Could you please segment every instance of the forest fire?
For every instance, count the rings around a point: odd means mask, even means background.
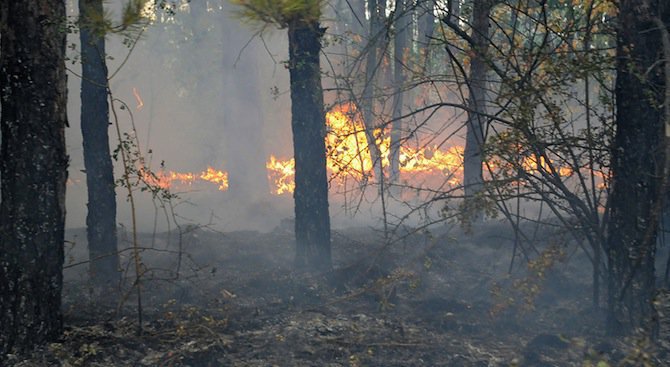
[[[199,173],[187,172],[162,171],[152,174],[144,174],[143,178],[148,184],[157,186],[166,189],[171,189],[181,185],[190,186],[199,181],[213,183],[218,185],[218,190],[225,191],[228,189],[228,172],[217,170],[209,166],[206,170]]]
[[[328,131],[326,138],[327,156],[327,167],[335,184],[343,185],[346,178],[361,179],[371,175],[373,164],[363,124],[354,106],[350,104],[342,104],[335,107],[325,115]],[[464,147],[459,145],[444,147],[433,145],[416,148],[401,146],[399,157],[399,169],[402,180],[410,183],[417,183],[439,179],[441,184],[445,182],[453,186],[461,185],[463,178],[463,161]],[[295,167],[294,158],[281,160],[272,154],[266,165],[273,194],[279,195],[293,192],[295,185],[294,181]],[[547,164],[546,157],[524,157],[520,165],[529,174],[537,173],[540,167],[549,173],[554,168],[560,177],[569,177],[574,173],[572,168],[552,162]],[[376,143],[380,150],[382,167],[389,167],[390,138],[380,138],[381,131],[377,130],[374,134],[377,138]],[[485,164],[484,171],[498,167],[514,168],[509,164],[505,164],[495,159]]]
[[[292,158],[288,160],[281,161],[276,159],[275,155],[271,155],[270,160],[266,165],[268,172],[268,177],[272,185],[272,193],[279,195],[286,193],[292,193],[295,188],[294,176],[295,174],[295,160]]]
[[[401,147],[400,152],[400,173],[414,173],[412,174],[422,173],[434,175],[441,174],[446,178],[448,183],[455,185],[459,184],[462,180],[463,168],[463,158],[464,148],[461,146],[453,146],[443,151],[436,147],[415,149],[411,148]]]
[[[364,126],[354,106],[350,104],[340,104],[327,113],[326,118],[328,133],[326,137],[327,157],[327,167],[336,184],[343,184],[346,178],[361,179],[369,175],[373,168],[373,162],[368,145]],[[461,183],[462,177],[463,146],[453,146],[446,149],[441,149],[436,146],[418,148],[400,147],[399,168],[402,179],[402,174],[412,174],[413,180],[417,180],[417,174],[425,178],[438,176],[444,178],[451,184]],[[266,166],[274,194],[292,193],[295,187],[294,181],[295,167],[294,159],[279,160],[272,154]],[[381,131],[377,130],[374,134],[377,138],[376,142],[379,147],[383,167],[389,167],[390,138],[380,138]]]

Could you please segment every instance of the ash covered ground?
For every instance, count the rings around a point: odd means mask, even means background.
[[[142,335],[137,335],[136,290],[131,286],[134,279],[130,264],[121,302],[107,307],[91,298],[85,281],[86,264],[75,265],[85,259],[85,230],[70,230],[66,236],[71,241],[66,260],[64,303],[66,332],[62,340],[36,352],[30,359],[13,361],[18,366],[612,366],[647,359],[653,365],[665,365],[670,357],[664,349],[636,336],[623,339],[606,338],[602,329],[604,312],[592,310],[590,264],[576,245],[545,228],[540,231],[533,249],[528,243],[517,248],[515,262],[509,271],[515,235],[502,223],[487,223],[466,234],[459,228],[438,227],[426,232],[405,228],[389,239],[373,228],[348,228],[333,231],[334,270],[317,274],[296,273],[293,268],[294,239],[289,221],[269,232],[243,231],[222,233],[202,228],[186,228],[180,233],[141,234],[139,244],[150,249],[142,252],[145,273],[141,285],[144,318]],[[130,251],[122,251],[124,263],[131,264]]]

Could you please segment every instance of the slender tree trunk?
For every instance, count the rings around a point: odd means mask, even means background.
[[[351,31],[356,34],[363,37],[366,33],[366,0],[345,0],[351,8],[351,13],[352,17],[351,24]]]
[[[464,188],[466,200],[470,200],[483,190],[483,177],[482,170],[483,154],[482,150],[485,139],[486,109],[486,77],[487,71],[486,56],[489,40],[489,14],[492,7],[492,0],[474,1],[472,38],[473,42],[472,46],[476,51],[471,54],[470,74],[468,79],[469,95],[467,103],[468,110],[466,138],[464,153]],[[478,220],[480,216],[478,208],[470,208],[473,220]]]
[[[383,174],[381,157],[381,153],[376,141],[374,131],[377,127],[374,123],[374,86],[377,72],[380,68],[379,55],[379,46],[383,37],[381,32],[383,26],[382,21],[384,14],[384,10],[381,3],[377,0],[368,0],[368,10],[370,14],[370,30],[369,34],[366,60],[365,83],[362,95],[362,114],[368,146],[375,176],[380,183],[383,179]]]
[[[654,266],[656,237],[660,207],[659,203],[663,196],[662,189],[665,162],[664,143],[664,124],[662,110],[664,84],[662,54],[658,46],[661,42],[660,33],[651,19],[662,16],[664,23],[670,21],[669,6],[660,1],[655,1],[647,8],[635,0],[621,0],[619,4],[619,22],[617,32],[617,75],[615,92],[617,101],[616,132],[612,155],[612,190],[610,194],[611,214],[608,229],[608,242],[606,251],[608,266],[608,288],[607,329],[610,334],[625,334],[645,325],[651,316],[651,300],[655,285],[655,273]]]
[[[57,339],[62,331],[61,299],[65,208],[65,189],[68,159],[65,152],[64,129],[67,123],[66,108],[67,90],[64,64],[66,35],[64,22],[66,15],[64,1],[42,0],[0,0],[0,100],[2,112],[0,122],[2,140],[0,156],[0,354],[27,351],[42,343]]]
[[[430,56],[430,45],[434,32],[436,24],[435,9],[435,0],[421,0],[417,2],[416,12],[417,14],[418,40],[418,46],[421,52],[423,67],[428,68],[430,64],[429,60]],[[447,16],[451,17],[451,13]]]
[[[318,21],[301,22],[296,21],[289,23],[289,61],[293,142],[295,160],[296,164],[294,197],[295,203],[296,266],[310,270],[328,270],[331,266],[330,230],[325,140],[326,129],[320,66],[321,38],[325,29],[321,29]]]
[[[120,279],[116,226],[116,201],[112,159],[110,153],[108,130],[109,124],[109,113],[107,87],[108,86],[104,35],[95,35],[88,23],[87,17],[104,14],[102,0],[79,0],[82,73],[81,88],[81,127],[83,139],[83,151],[88,193],[87,234],[90,264],[89,271],[95,296],[112,295],[119,285]]]
[[[424,47],[428,49],[427,45],[430,43],[431,38],[434,34],[436,18],[434,13],[435,9],[435,0],[420,0],[417,5],[418,22],[417,20],[419,43],[419,47]]]
[[[343,57],[344,63],[343,67],[346,75],[354,81],[359,77],[359,71],[357,59],[357,55],[361,53],[364,45],[362,41],[368,33],[367,29],[366,12],[366,0],[340,0],[344,3],[342,7],[347,9],[343,12],[346,14],[341,21],[346,22],[345,31],[346,38],[350,42],[343,42],[342,45],[344,49]]]
[[[403,124],[401,118],[403,110],[403,86],[405,82],[406,55],[409,37],[411,15],[409,12],[407,0],[396,0],[395,7],[395,15],[394,62],[394,87],[395,91],[393,105],[392,122],[391,127],[389,165],[390,163],[390,182],[395,183],[399,180],[400,168],[400,164],[399,159],[402,140],[402,128]]]

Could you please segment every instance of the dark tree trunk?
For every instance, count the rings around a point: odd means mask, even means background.
[[[663,16],[663,21],[669,22],[668,12],[670,8],[661,1],[654,1],[648,10],[637,0],[622,0],[619,4],[619,21],[617,33],[617,68],[616,93],[617,110],[615,139],[612,154],[612,190],[610,195],[611,213],[608,231],[607,257],[608,267],[608,294],[607,329],[610,334],[625,334],[645,325],[651,315],[651,299],[655,284],[654,266],[656,233],[660,206],[656,204],[662,199],[661,185],[664,173],[664,127],[662,110],[664,82],[662,63],[658,63],[662,57],[660,33],[651,19]]]
[[[320,41],[324,31],[317,21],[303,22],[295,21],[288,24],[289,44],[290,81],[293,142],[296,167],[294,196],[295,204],[296,266],[310,270],[326,270],[331,268],[330,225],[328,202],[328,185],[327,181],[325,139],[326,129],[320,66]]]
[[[27,351],[42,343],[58,338],[62,331],[61,299],[65,208],[65,189],[68,159],[65,152],[64,129],[67,123],[66,108],[67,90],[64,63],[66,35],[64,22],[66,15],[64,2],[44,0],[0,0],[0,100],[2,111],[0,122],[2,140],[0,153],[0,357],[6,353]]]
[[[394,52],[394,95],[390,142],[390,153],[389,157],[390,171],[390,182],[395,183],[399,180],[400,170],[400,164],[399,159],[402,140],[402,122],[401,118],[403,110],[403,86],[405,82],[406,55],[409,37],[411,16],[408,5],[407,0],[396,0],[395,5],[395,12],[396,16],[395,25]]]
[[[486,121],[486,77],[487,71],[486,56],[489,40],[489,15],[492,5],[492,0],[474,1],[472,36],[473,42],[472,46],[475,50],[472,55],[468,80],[469,95],[467,103],[468,111],[466,138],[464,153],[464,191],[466,200],[470,200],[483,190],[483,179],[482,168],[483,154],[482,150],[485,138],[484,134]],[[478,208],[471,207],[472,220],[476,220],[480,217]]]
[[[89,269],[92,287],[95,295],[113,295],[120,283],[119,260],[117,246],[116,219],[116,201],[112,159],[110,153],[108,130],[109,124],[109,111],[107,93],[107,73],[104,35],[96,35],[87,20],[88,16],[104,14],[102,0],[79,0],[79,7],[81,22],[80,33],[82,70],[81,93],[81,127],[83,139],[83,151],[88,193],[87,234],[90,264]]]

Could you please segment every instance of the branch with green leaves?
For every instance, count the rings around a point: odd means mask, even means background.
[[[290,23],[295,22],[309,23],[320,19],[324,0],[230,0],[231,3],[240,7],[236,12],[240,18],[253,23],[257,23],[262,25],[271,24],[275,24],[279,29],[287,28]]]

